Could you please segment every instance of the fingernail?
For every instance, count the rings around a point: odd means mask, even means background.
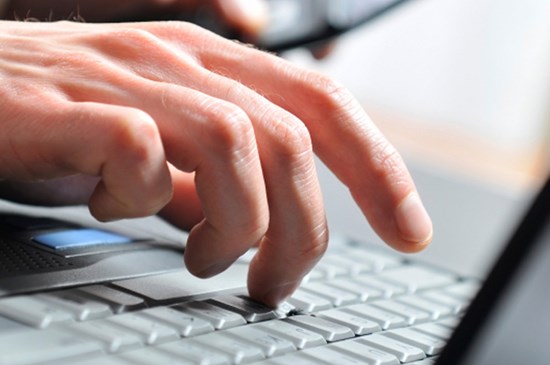
[[[412,243],[424,245],[429,243],[432,239],[433,229],[431,220],[420,199],[420,198],[416,192],[411,193],[400,203],[395,212],[395,218],[397,226],[403,239]]]

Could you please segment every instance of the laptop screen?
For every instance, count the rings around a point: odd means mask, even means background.
[[[536,365],[548,364],[550,357],[550,227],[546,227],[544,234],[540,238],[540,242],[530,254],[520,269],[510,286],[504,293],[496,308],[491,312],[491,317],[480,333],[479,338],[474,345],[469,355],[462,363],[471,365],[484,364],[505,364],[503,363]]]
[[[455,334],[454,341],[449,342],[447,351],[441,356],[439,364],[479,365],[484,364],[528,364],[532,365],[547,364],[550,357],[550,222],[549,218],[550,204],[550,189],[547,183],[491,274],[479,296],[472,305],[469,312]]]

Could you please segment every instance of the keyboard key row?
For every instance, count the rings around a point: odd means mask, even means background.
[[[344,365],[372,364],[381,365],[397,365],[425,359],[427,354],[417,347],[393,339],[389,337],[378,335],[372,335],[360,338],[337,342],[329,345],[293,353],[280,357],[271,358],[258,364],[267,365],[281,365],[285,364],[302,365],[331,365],[335,364]]]
[[[83,355],[98,356],[107,353],[118,353],[121,361],[143,358],[135,354],[147,354],[153,358],[181,356],[193,363],[207,364],[211,363],[228,364],[246,363],[272,357],[298,353],[307,359],[309,353],[295,350],[307,350],[333,342],[337,347],[326,347],[337,352],[344,352],[350,357],[346,362],[352,364],[355,349],[360,345],[368,345],[367,357],[378,357],[378,363],[384,363],[380,358],[388,360],[390,355],[402,362],[408,362],[439,354],[457,321],[453,316],[443,321],[381,332],[355,338],[356,334],[364,332],[357,327],[342,324],[353,320],[341,309],[333,309],[316,317],[301,315],[233,328],[222,331],[215,331],[199,320],[199,326],[210,332],[182,340],[177,330],[166,322],[162,324],[147,319],[157,317],[151,314],[129,313],[108,318],[39,331],[30,329],[13,334],[0,336],[0,364],[29,364],[44,363]],[[364,317],[368,305],[363,304],[363,311],[358,310],[358,305],[354,306],[360,320]],[[274,358],[273,363],[280,363],[281,359]],[[370,325],[380,329],[373,321]],[[26,352],[22,347],[34,349]],[[186,322],[188,325],[196,320]],[[156,347],[143,347],[147,345]]]
[[[178,324],[178,336],[192,336],[208,332],[214,329],[220,330],[251,323],[285,317],[294,313],[320,313],[339,308],[350,314],[361,313],[364,319],[374,322],[384,330],[437,320],[464,312],[469,302],[468,295],[478,286],[468,282],[463,282],[444,289],[428,290],[412,295],[393,295],[392,300],[384,299],[379,296],[362,303],[361,296],[346,290],[319,283],[310,283],[297,290],[292,297],[277,310],[273,310],[242,296],[225,295],[204,301],[193,301],[168,307],[164,306],[149,308],[142,299],[106,286],[97,285],[89,287],[29,296],[18,296],[0,299],[0,316],[31,327],[42,329],[55,325],[63,325],[80,321],[87,321],[114,317],[116,322],[130,317],[116,318],[123,313],[137,313],[171,325]],[[363,328],[354,328],[355,334],[370,331],[371,324],[363,323]]]

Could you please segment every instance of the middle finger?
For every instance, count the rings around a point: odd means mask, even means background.
[[[195,79],[202,81],[192,87],[235,104],[244,110],[250,118],[254,126],[266,187],[270,212],[270,224],[266,235],[261,242],[259,251],[251,265],[249,275],[249,290],[254,297],[269,304],[275,304],[291,293],[299,284],[302,278],[316,262],[325,250],[328,236],[321,192],[315,168],[311,138],[306,127],[298,118],[279,107],[247,87],[233,80],[205,70],[201,70],[202,76]]]

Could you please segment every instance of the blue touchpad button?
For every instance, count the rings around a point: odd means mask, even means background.
[[[110,232],[96,229],[74,229],[70,230],[67,230],[35,236],[34,241],[38,243],[49,247],[58,250],[96,245],[105,245],[130,243],[132,240],[128,237]]]

